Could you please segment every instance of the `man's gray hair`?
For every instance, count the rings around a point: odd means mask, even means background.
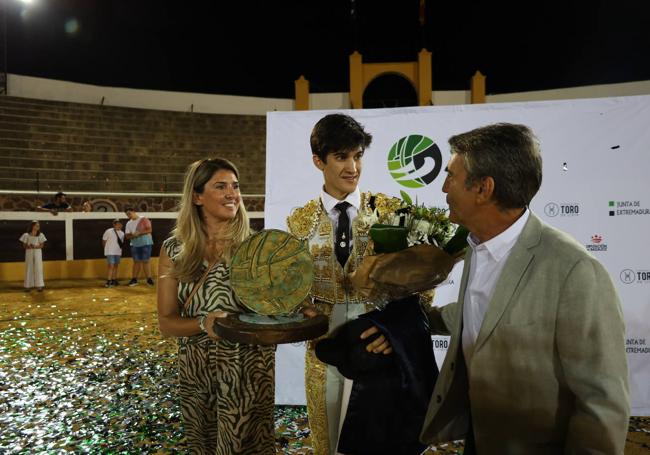
[[[478,128],[471,131],[453,136],[449,140],[452,153],[462,156],[467,175],[466,186],[468,188],[485,177],[492,177],[495,183],[494,197],[500,209],[507,209],[527,207],[541,186],[542,178],[542,162],[539,142],[529,126],[505,123],[498,123]]]

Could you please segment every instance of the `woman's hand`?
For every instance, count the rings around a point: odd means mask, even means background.
[[[310,318],[314,317],[320,314],[316,308],[311,306],[304,306],[301,310],[302,314],[307,317]]]
[[[214,323],[216,318],[220,318],[227,317],[229,313],[222,311],[215,311],[207,314],[205,321],[205,328],[206,332],[211,339],[215,340],[219,340],[220,338],[214,331]]]

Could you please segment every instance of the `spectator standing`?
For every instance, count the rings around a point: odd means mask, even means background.
[[[38,221],[32,221],[27,232],[23,234],[19,239],[25,250],[25,271],[24,288],[28,293],[32,288],[36,287],[39,292],[43,291],[44,285],[42,254],[42,248],[47,240],[45,236],[40,230],[40,225]]]
[[[105,287],[111,287],[119,285],[117,278],[117,271],[121,259],[123,244],[125,236],[124,232],[122,230],[122,223],[120,219],[114,219],[112,223],[112,228],[108,228],[104,233],[102,239],[102,243],[107,261],[107,279]]]
[[[38,207],[35,209],[38,211],[50,212],[53,215],[58,215],[58,213],[63,211],[68,212],[72,212],[72,208],[66,200],[66,196],[63,192],[59,192],[54,195],[53,201]]]
[[[153,286],[154,282],[151,276],[150,259],[152,251],[153,242],[152,235],[152,225],[150,220],[145,217],[140,217],[132,207],[125,207],[125,213],[129,219],[126,225],[125,232],[126,239],[130,240],[133,263],[132,278],[128,284],[130,286],[134,286],[138,284],[138,277],[141,271],[145,273],[147,285]]]

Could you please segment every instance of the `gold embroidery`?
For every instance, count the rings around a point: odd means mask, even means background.
[[[309,424],[311,431],[311,440],[314,455],[329,455],[329,433],[326,406],[326,370],[327,366],[316,358],[314,351],[314,341],[308,342],[305,363],[305,384]]]
[[[333,310],[333,306],[332,304],[320,301],[316,301],[315,300],[314,305],[319,312],[329,317],[330,317]]]
[[[327,216],[327,221],[323,220],[322,219],[320,225],[319,223],[318,234],[319,236],[328,237],[328,239],[331,235],[333,227],[332,226],[331,222],[326,222],[330,220]]]
[[[312,199],[305,206],[294,209],[291,214],[287,217],[287,225],[289,232],[296,236],[301,240],[305,240],[311,237],[319,221],[322,210],[322,206],[319,199]]]
[[[378,212],[380,217],[390,213],[394,213],[398,209],[401,207],[402,201],[398,198],[390,196],[380,193],[376,193],[374,205]]]
[[[320,213],[320,219],[317,227],[309,238],[310,250],[314,263],[315,273],[311,294],[315,299],[325,301],[332,304],[345,302],[354,303],[360,303],[365,300],[353,290],[345,288],[345,275],[352,272],[363,258],[368,242],[367,232],[359,232],[360,221],[364,218],[358,216],[352,221],[353,233],[353,248],[351,256],[346,265],[345,269],[341,268],[336,259],[333,247],[333,233],[331,220],[323,209]],[[362,193],[360,212],[369,210],[367,203],[369,199],[368,193]]]

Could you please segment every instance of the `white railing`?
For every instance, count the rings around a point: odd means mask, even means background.
[[[54,216],[51,212],[28,211],[0,211],[0,221],[23,221],[27,222],[32,220],[39,221],[63,221],[65,224],[65,242],[66,260],[74,260],[74,246],[73,220],[87,220],[91,219],[106,220],[112,220],[116,218],[123,219],[125,225],[127,220],[125,214],[121,212],[61,212]],[[146,217],[152,220],[161,219],[175,219],[177,216],[177,212],[142,212],[138,211],[138,215]],[[264,212],[258,211],[248,212],[249,218],[254,219],[264,219]],[[71,191],[65,194],[73,194]]]

